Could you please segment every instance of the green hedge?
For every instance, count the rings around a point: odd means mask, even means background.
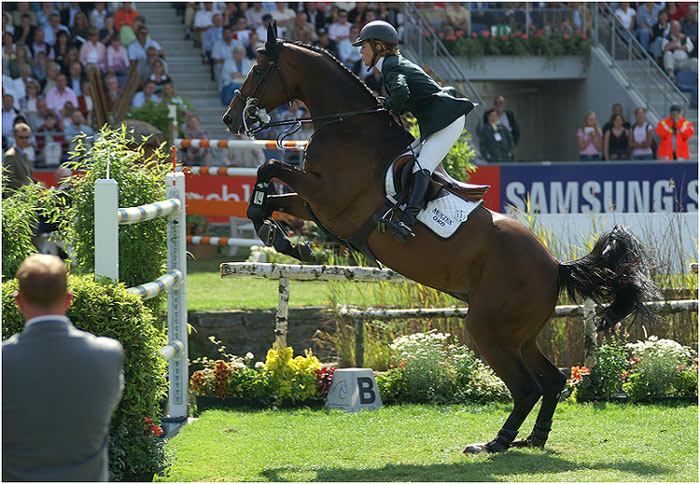
[[[170,466],[169,459],[164,450],[164,441],[154,433],[144,416],[158,423],[161,415],[161,406],[167,395],[167,364],[158,354],[159,348],[167,344],[167,338],[163,332],[157,329],[155,316],[143,303],[139,297],[126,291],[124,285],[101,284],[94,281],[94,274],[82,276],[69,276],[69,286],[75,297],[68,315],[77,328],[97,335],[111,337],[120,341],[124,348],[125,356],[125,387],[123,397],[113,416],[110,431],[110,480],[132,480],[139,476],[155,473],[166,473]],[[16,306],[12,296],[18,282],[14,279],[2,285],[2,338],[6,339],[23,328],[23,319]]]

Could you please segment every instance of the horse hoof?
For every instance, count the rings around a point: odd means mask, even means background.
[[[490,453],[492,451],[488,448],[486,443],[473,443],[475,444],[470,444],[466,446],[462,452],[464,454]]]
[[[532,448],[543,449],[545,444],[543,443],[535,442],[529,438],[525,439],[520,439],[513,441],[510,445],[510,447],[517,448]]]
[[[275,228],[269,221],[265,221],[261,226],[257,234],[261,241],[267,246],[273,246],[275,239]]]

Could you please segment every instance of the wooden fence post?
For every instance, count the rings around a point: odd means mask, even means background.
[[[595,311],[595,304],[592,299],[586,298],[583,305],[584,333],[584,346],[585,366],[588,368],[592,368],[597,344],[597,334],[594,321]]]
[[[288,313],[288,305],[290,289],[290,280],[282,276],[279,280],[278,306],[275,318],[275,344],[278,349],[285,348],[287,345]]]

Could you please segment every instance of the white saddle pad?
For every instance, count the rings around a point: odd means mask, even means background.
[[[484,201],[473,202],[465,200],[443,188],[442,188],[436,197],[428,203],[425,209],[418,213],[417,219],[437,236],[444,239],[448,239],[454,235],[463,223],[467,221],[474,211],[483,205]],[[393,169],[387,169],[385,180],[385,193],[387,200],[395,204],[397,200],[393,173]],[[399,208],[403,210],[407,204],[403,203]]]

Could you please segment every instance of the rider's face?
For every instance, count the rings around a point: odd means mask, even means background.
[[[362,43],[360,51],[362,58],[364,64],[369,67],[371,64],[374,53],[373,52],[369,42],[366,41]]]

